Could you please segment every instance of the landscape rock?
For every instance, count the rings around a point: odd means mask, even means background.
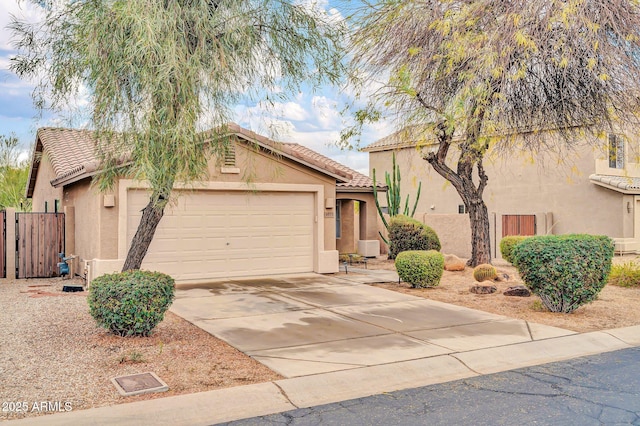
[[[519,285],[517,286],[508,287],[503,293],[506,296],[527,297],[531,297],[531,291],[526,287],[522,285]]]
[[[450,254],[444,256],[444,269],[448,271],[464,271],[466,265],[464,261],[458,257],[454,255]]]
[[[471,293],[480,294],[491,294],[496,292],[497,290],[496,286],[490,284],[490,281],[483,282],[488,284],[480,284],[471,286],[469,290]]]
[[[498,271],[498,275],[494,279],[494,281],[501,282],[505,281],[509,281],[511,277],[507,273],[500,271]]]

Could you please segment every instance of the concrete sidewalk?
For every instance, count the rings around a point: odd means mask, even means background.
[[[313,275],[273,277],[253,280],[234,280],[181,288],[171,310],[238,348],[281,374],[287,378],[272,382],[171,397],[14,421],[18,424],[108,424],[129,425],[150,424],[185,425],[210,424],[264,415],[404,389],[417,387],[636,346],[640,346],[640,326],[582,334],[414,297],[362,284],[378,280],[393,281],[393,272],[350,271],[339,277]]]

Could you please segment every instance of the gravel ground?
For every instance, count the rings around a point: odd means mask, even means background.
[[[0,407],[0,420],[47,414],[55,411],[76,410],[247,384],[276,380],[280,376],[237,350],[171,313],[167,314],[152,336],[147,338],[123,338],[115,336],[97,327],[89,314],[85,293],[62,293],[62,285],[70,283],[57,278],[37,280],[0,280]],[[121,397],[109,379],[122,375],[154,371],[170,388],[169,392],[129,397]]]
[[[478,284],[472,276],[473,269],[468,267],[463,271],[455,272],[445,271],[439,285],[433,288],[415,289],[404,283],[388,283],[375,285],[391,290],[497,314],[509,317],[567,329],[579,332],[588,332],[636,325],[640,325],[640,287],[626,288],[607,284],[598,295],[596,300],[581,307],[570,314],[548,312],[536,295],[529,297],[509,297],[502,294],[508,287],[523,284],[515,268],[504,260],[495,260],[494,264],[499,272],[509,274],[509,280],[493,283],[498,290],[492,294],[474,294],[469,291],[470,286]],[[384,259],[378,259],[369,263],[368,267],[372,269],[380,269],[395,270],[394,262]],[[614,256],[613,263],[640,262],[640,256]]]

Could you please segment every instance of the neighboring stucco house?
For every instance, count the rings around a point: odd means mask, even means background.
[[[490,152],[484,163],[489,180],[484,195],[490,218],[492,257],[500,257],[499,242],[504,235],[531,235],[577,233],[603,234],[614,238],[617,252],[640,252],[640,171],[635,146],[629,146],[636,140],[620,134],[610,134],[601,148],[582,144],[562,160],[552,156],[541,157],[517,152],[496,158]],[[370,170],[376,169],[378,176],[384,176],[384,171],[390,171],[394,151],[401,171],[403,198],[408,194],[414,200],[418,182],[422,182],[421,197],[414,217],[434,228],[442,241],[443,252],[456,254],[462,257],[471,257],[471,238],[469,220],[464,204],[454,188],[432,169],[428,162],[422,158],[421,151],[436,147],[427,143],[416,144],[416,129],[398,131],[362,149],[369,153]]]
[[[329,273],[338,272],[338,251],[356,252],[358,240],[377,240],[377,223],[371,179],[299,144],[275,142],[231,123],[227,128],[233,141],[224,158],[211,160],[208,169],[208,180],[176,188],[174,201],[168,205],[143,264],[143,269],[156,270],[170,274],[179,282],[196,282],[219,278],[307,272]],[[78,255],[78,266],[90,280],[104,273],[118,271],[122,266],[132,238],[140,220],[142,208],[148,203],[148,187],[145,183],[122,177],[111,192],[101,194],[91,185],[99,164],[95,157],[93,132],[55,128],[38,129],[26,195],[33,200],[33,211],[65,212],[66,253]],[[345,206],[352,205],[359,200],[359,215],[345,215]],[[343,214],[336,219],[336,211]]]

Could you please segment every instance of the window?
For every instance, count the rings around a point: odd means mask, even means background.
[[[44,203],[44,212],[47,213],[48,211],[48,203],[46,200]]]
[[[55,199],[54,202],[54,212],[57,213],[59,212],[60,206],[60,201],[59,199]]]
[[[341,201],[337,201],[336,204],[335,221],[336,219],[336,238],[341,238]]]
[[[609,168],[622,169],[624,168],[624,141],[620,135],[609,134]]]
[[[459,206],[458,204],[458,213],[461,214],[467,214],[468,212],[465,205],[464,204],[460,204]]]

